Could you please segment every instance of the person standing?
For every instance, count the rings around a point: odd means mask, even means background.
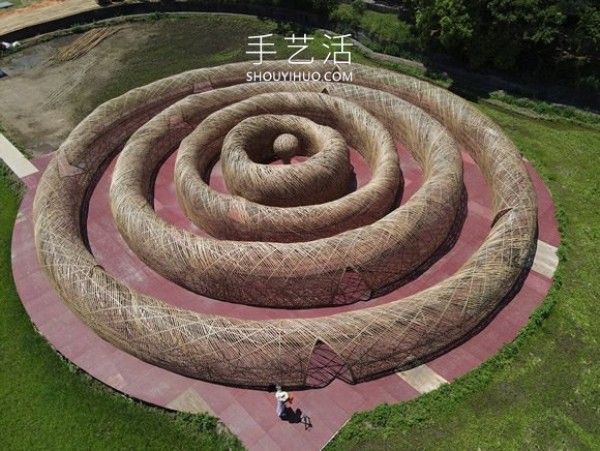
[[[276,412],[279,417],[283,419],[285,418],[286,412],[287,404],[289,400],[289,393],[282,390],[281,386],[276,386],[276,391],[275,396],[277,401]]]

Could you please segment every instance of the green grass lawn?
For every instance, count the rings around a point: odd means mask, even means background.
[[[103,449],[229,449],[242,448],[236,438],[227,432],[217,433],[217,419],[208,416],[176,414],[143,405],[117,394],[65,362],[53,351],[43,337],[36,333],[18,297],[12,278],[10,253],[12,228],[16,217],[19,201],[15,183],[11,181],[7,168],[0,161],[0,385],[2,392],[0,399],[0,450],[25,449],[58,449],[62,450]]]
[[[353,32],[360,31],[360,41],[373,50],[391,55],[415,59],[420,59],[418,40],[414,33],[412,25],[405,21],[395,14],[376,12],[368,9],[358,13],[351,5],[341,3],[332,14],[333,21],[337,23],[340,31],[345,32]]]
[[[409,403],[379,407],[370,412],[356,415],[329,447],[333,449],[600,449],[600,366],[597,361],[600,337],[600,283],[596,276],[600,263],[599,245],[600,237],[600,129],[594,125],[582,126],[558,117],[553,120],[534,119],[482,102],[479,107],[499,123],[546,179],[559,209],[566,244],[563,248],[558,283],[518,340],[484,365],[456,382]],[[223,449],[240,446],[230,435],[217,434],[214,418],[176,415],[142,405],[115,394],[69,366],[54,353],[42,337],[35,332],[15,292],[10,270],[10,236],[19,201],[5,172],[0,175],[0,387],[0,449],[32,448],[55,449],[121,448],[130,449]],[[81,98],[79,113],[84,115],[96,104],[139,85],[191,68],[220,64],[245,58],[244,51],[248,34],[279,31],[286,36],[288,30],[269,21],[246,18],[217,19],[200,16],[196,19],[170,19],[150,24],[153,36],[143,49],[133,49],[116,68],[110,85]],[[284,50],[281,36],[276,48]],[[315,54],[323,57],[321,48]]]
[[[265,42],[272,42],[277,55],[268,55],[263,59],[288,59],[298,49],[288,48],[289,43],[283,37],[290,37],[294,32],[298,37],[304,34],[315,39],[309,42],[309,48],[297,57],[307,59],[312,56],[315,60],[314,64],[323,61],[329,52],[323,45],[326,41],[322,32],[310,29],[302,29],[289,25],[247,16],[202,14],[188,15],[155,15],[147,16],[144,26],[149,37],[147,41],[140,44],[123,55],[115,69],[109,85],[83,93],[76,108],[76,117],[79,121],[98,105],[133,88],[144,85],[156,80],[188,70],[240,61],[255,61],[259,58],[255,55],[247,55],[245,51],[252,50],[248,45],[250,36],[273,34],[273,38],[265,38]],[[366,59],[357,52],[353,57],[353,62],[362,62]]]
[[[515,342],[505,347],[501,353],[481,367],[452,384],[409,403],[391,406],[383,405],[370,412],[356,415],[334,440],[329,449],[586,449],[600,449],[600,366],[598,362],[600,339],[600,283],[597,276],[600,260],[599,246],[600,238],[600,128],[575,125],[560,119],[549,121],[531,119],[499,108],[480,104],[480,108],[502,127],[545,178],[559,208],[563,238],[562,257],[556,283],[547,299]]]

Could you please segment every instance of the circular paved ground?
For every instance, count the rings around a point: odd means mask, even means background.
[[[149,138],[163,129],[177,136],[191,125],[180,119],[193,113],[186,109],[195,102],[202,104],[215,97],[217,107],[222,93],[230,89],[214,90],[204,84],[198,85],[205,94],[187,98],[148,123],[128,143],[118,164],[114,158],[95,187],[89,205],[87,236],[92,254],[83,258],[81,266],[71,264],[79,252],[66,252],[71,249],[68,239],[62,244],[62,227],[67,232],[77,225],[70,224],[78,214],[67,213],[78,203],[73,201],[65,202],[71,198],[58,194],[58,190],[48,189],[52,183],[58,187],[70,186],[74,198],[84,192],[78,183],[88,184],[95,164],[104,158],[92,152],[90,162],[83,158],[79,160],[79,149],[89,149],[77,140],[80,138],[104,146],[105,141],[94,138],[98,129],[94,118],[86,120],[88,124],[75,130],[73,138],[65,143],[56,160],[44,176],[45,189],[40,189],[36,200],[36,213],[32,213],[32,203],[40,182],[40,173],[34,174],[24,180],[30,189],[21,207],[13,238],[13,267],[18,291],[34,323],[59,352],[95,377],[124,393],[161,406],[188,411],[209,411],[221,417],[240,436],[246,445],[259,448],[279,443],[282,436],[281,424],[274,422],[275,416],[263,415],[272,400],[264,393],[212,385],[169,372],[144,362],[109,345],[76,319],[75,316],[58,301],[58,297],[43,274],[51,275],[60,287],[65,301],[70,303],[78,293],[84,301],[71,306],[101,334],[121,347],[166,368],[176,369],[182,373],[219,381],[242,381],[243,385],[253,386],[251,373],[237,375],[228,372],[230,362],[234,369],[238,354],[219,359],[218,356],[225,353],[218,347],[238,342],[223,331],[229,326],[218,326],[213,333],[212,318],[229,318],[234,328],[250,326],[248,339],[254,351],[258,349],[255,339],[251,339],[267,325],[277,325],[274,330],[288,333],[293,338],[295,328],[288,331],[284,326],[304,327],[318,317],[323,325],[329,321],[333,324],[340,318],[369,318],[369,312],[386,312],[391,306],[401,306],[389,324],[383,324],[384,316],[375,321],[369,320],[364,324],[382,323],[382,325],[371,334],[363,334],[369,338],[362,346],[367,346],[369,354],[392,357],[391,364],[382,359],[383,367],[374,366],[355,379],[354,374],[347,380],[369,380],[378,370],[388,374],[389,368],[398,368],[403,361],[403,369],[409,367],[413,348],[408,349],[404,360],[395,360],[397,351],[390,353],[385,346],[397,347],[395,337],[416,326],[417,333],[426,323],[416,317],[414,321],[404,315],[404,309],[412,308],[406,299],[444,281],[460,280],[459,273],[471,275],[463,294],[457,286],[452,290],[452,281],[448,285],[451,289],[443,293],[442,300],[448,298],[438,320],[433,322],[432,330],[436,330],[448,310],[450,317],[443,320],[448,321],[454,329],[464,327],[451,321],[462,319],[472,321],[466,331],[488,316],[491,308],[485,305],[488,301],[493,308],[499,305],[528,256],[535,223],[530,213],[536,205],[527,175],[513,146],[502,141],[501,134],[492,124],[474,114],[469,116],[468,108],[450,97],[448,105],[441,102],[445,112],[449,114],[449,127],[462,136],[471,149],[471,154],[457,148],[444,131],[431,132],[438,129],[437,121],[423,127],[427,119],[421,120],[418,111],[404,108],[403,119],[396,120],[395,112],[403,109],[384,110],[383,120],[388,123],[387,128],[394,136],[393,137],[370,118],[370,114],[366,110],[354,109],[354,114],[347,115],[349,118],[345,126],[340,126],[341,135],[333,133],[328,143],[348,155],[356,177],[356,184],[360,189],[340,201],[355,197],[355,194],[368,191],[379,173],[372,162],[388,161],[382,168],[397,168],[396,159],[399,158],[402,170],[403,192],[400,207],[389,214],[390,217],[415,205],[415,201],[428,188],[434,198],[424,205],[440,220],[445,218],[448,228],[455,221],[454,216],[448,221],[449,207],[459,204],[455,188],[463,172],[467,196],[466,213],[463,227],[455,230],[455,241],[447,253],[438,255],[439,258],[429,269],[410,283],[401,286],[402,287],[369,301],[367,305],[365,302],[370,296],[355,296],[347,302],[333,302],[338,305],[322,308],[305,308],[301,310],[269,308],[255,302],[225,303],[181,288],[184,285],[199,293],[206,293],[201,278],[199,287],[194,286],[196,276],[188,277],[188,271],[177,271],[177,264],[163,265],[166,257],[158,257],[158,265],[152,266],[163,273],[164,267],[175,267],[175,276],[165,273],[165,277],[176,281],[178,286],[151,270],[147,254],[140,253],[140,248],[136,248],[138,256],[130,249],[120,236],[125,236],[130,246],[137,246],[132,237],[146,236],[160,249],[177,243],[174,249],[187,249],[184,240],[191,244],[194,240],[237,249],[241,246],[251,249],[265,244],[225,242],[224,245],[199,238],[207,236],[186,218],[178,203],[183,204],[189,215],[197,224],[203,220],[189,214],[194,209],[193,192],[185,192],[187,181],[199,177],[191,172],[184,177],[179,166],[197,169],[202,166],[193,160],[185,161],[190,154],[190,143],[217,142],[220,133],[233,129],[225,140],[226,145],[232,145],[233,153],[223,162],[232,166],[222,166],[218,162],[210,175],[210,184],[213,190],[227,192],[226,185],[232,188],[231,174],[227,174],[240,160],[239,150],[244,155],[245,150],[240,149],[246,145],[248,133],[255,133],[255,120],[235,125],[244,119],[235,115],[243,112],[245,104],[252,112],[254,103],[264,98],[267,102],[261,111],[278,99],[283,106],[296,103],[297,111],[311,110],[307,114],[330,118],[335,112],[348,111],[345,100],[335,100],[328,96],[339,88],[331,86],[326,94],[258,94],[250,103],[244,104],[243,100],[235,110],[224,108],[220,118],[182,142],[178,155],[171,155],[159,170],[152,197],[145,199],[148,181],[141,179],[137,183],[135,173],[145,174],[152,172],[135,163],[145,160],[139,157],[163,161],[161,146],[168,150],[171,140],[156,141],[162,144],[146,149]],[[449,335],[443,347],[436,347],[435,343],[423,355],[427,362],[414,368],[355,386],[345,385],[340,380],[346,380],[335,370],[339,378],[322,390],[304,393],[298,397],[301,402],[301,407],[310,413],[313,421],[322,422],[318,432],[311,435],[314,445],[320,447],[354,411],[375,406],[378,403],[405,400],[435,388],[476,366],[504,343],[513,339],[533,308],[540,303],[549,288],[556,263],[555,247],[559,244],[551,199],[537,176],[528,166],[539,199],[539,237],[535,261],[531,271],[524,274],[523,285],[515,290],[513,299],[479,335],[432,361],[431,353],[449,349],[448,346],[456,344],[456,337],[462,337],[466,332],[460,331],[459,335]],[[178,325],[183,316],[172,324],[168,321],[159,324],[158,330],[146,327],[154,323],[154,318],[162,318],[162,309],[181,313],[186,309],[186,321],[197,319],[198,324],[202,323],[203,337],[220,336],[211,347],[197,350],[212,356],[208,361],[212,362],[206,370],[201,366],[202,360],[198,360],[200,366],[194,365],[199,354],[193,350],[196,336],[192,334],[174,349],[189,346],[183,354],[183,361],[171,360],[170,351],[165,354],[164,339],[157,349],[137,344],[132,348],[123,337],[135,337],[137,332],[142,334],[141,339],[173,329],[188,333],[196,323]],[[274,375],[275,362],[284,362],[288,353],[279,350],[281,360],[274,360],[273,353],[267,353],[263,369],[260,362],[254,362],[246,356],[244,363],[249,370],[262,367],[258,385],[265,387]],[[417,138],[411,146],[411,154],[397,142],[404,142],[407,132],[412,140],[418,133],[413,130],[425,130],[435,136],[434,143],[441,145],[442,153],[428,153],[427,146],[415,153],[424,138]],[[165,233],[149,234],[144,227],[149,226],[149,222],[139,221],[138,228],[127,234],[127,226],[136,221],[138,208],[152,211],[158,217],[152,220],[163,227]],[[283,244],[288,253],[295,258],[302,255],[300,251],[309,253],[317,244],[337,242],[326,237],[317,241],[310,240],[306,250],[303,245]],[[331,280],[340,280],[334,270],[327,277],[334,278],[323,284],[320,279],[321,272],[311,269],[303,275],[301,267],[295,287],[303,287],[304,276],[315,277],[321,282],[321,287],[331,286]],[[353,145],[353,136],[363,151],[376,141],[380,143],[367,153],[351,151],[347,154],[339,136],[348,136]],[[427,234],[436,230],[436,220],[424,224],[430,224],[431,229],[423,236],[423,232],[415,240],[413,231],[407,234],[414,239],[407,241],[415,250],[424,244],[421,241],[430,238]],[[431,294],[420,295],[425,303],[413,305],[418,315],[438,317],[435,308],[433,314],[422,306],[427,305],[431,308],[434,304],[428,304]],[[374,95],[372,91],[355,88],[348,95],[352,98],[364,95],[367,102],[376,98],[381,101],[387,94]],[[286,159],[298,152],[298,146],[283,135],[284,142],[279,150],[287,154]],[[425,98],[424,105],[440,100],[433,94],[431,98],[427,97],[438,88],[412,87]],[[356,267],[367,276],[379,277],[378,265],[368,270],[370,257]],[[454,167],[456,172],[447,172],[446,184],[431,184],[432,177],[449,167]],[[256,189],[259,199],[273,197],[271,191],[261,192],[264,186],[252,182],[249,188],[233,187],[241,190]],[[252,266],[264,263],[272,249],[279,249],[279,243],[266,244],[267,254],[255,264],[252,255],[242,257],[248,259]],[[321,355],[316,351],[319,346],[309,341],[315,356],[323,361],[316,362],[326,368],[331,354]],[[33,239],[32,221],[36,220],[37,253],[48,266],[39,268]],[[111,145],[117,146],[123,132],[119,127],[102,152],[109,152]],[[310,164],[274,168],[273,172],[298,172]],[[378,250],[394,266],[399,258],[405,259],[402,252],[397,255],[390,252]],[[356,371],[360,362],[355,362],[353,353],[345,351],[346,362],[352,371]],[[384,177],[383,191],[387,200],[395,198],[386,187],[387,180],[400,180],[396,172],[394,177]],[[480,277],[481,285],[474,284],[476,280],[477,266],[481,264],[480,273],[488,274],[491,281],[496,274],[496,283],[487,282],[488,277]],[[330,249],[324,247],[323,254],[326,262],[333,261],[332,253],[338,250],[337,245]],[[277,279],[277,273],[257,273],[257,281]],[[276,253],[272,264],[264,264],[264,269],[281,271]],[[330,378],[303,381],[306,385],[323,386]],[[288,130],[289,124],[282,128],[273,121],[273,137]],[[338,263],[345,277],[347,270],[345,256],[350,254],[342,253]],[[344,172],[349,163],[340,156],[335,158],[341,165],[335,172]],[[504,228],[517,231],[505,236],[519,239],[505,241],[501,233],[496,233]],[[366,132],[354,134],[362,120],[357,118],[362,115],[367,125]],[[132,110],[130,120],[139,126],[142,121],[137,110]],[[316,109],[312,111],[313,105],[329,105],[324,108],[333,108],[327,115]],[[50,156],[34,162],[41,170],[48,165]],[[58,228],[51,219],[56,205],[64,204],[63,209],[55,209],[59,218],[57,222]],[[240,88],[241,93],[255,94],[255,85]],[[341,189],[348,185],[348,173],[339,179]],[[298,193],[284,193],[276,189],[275,195],[298,197]],[[291,290],[291,303],[304,298]],[[222,281],[229,271],[216,273],[215,280]],[[473,155],[484,170],[487,180],[469,155]],[[366,204],[371,209],[379,208],[379,202],[372,200]],[[97,323],[89,319],[88,315],[100,315],[103,319]],[[116,285],[131,288],[141,295],[130,292],[128,288],[111,291]],[[315,126],[304,123],[297,126],[311,131]],[[178,273],[190,279],[190,284],[178,279]],[[377,287],[385,291],[392,278]],[[492,194],[487,185],[494,186],[494,207],[491,201]],[[334,342],[340,334],[337,328],[330,339]],[[424,332],[416,337],[418,346],[423,336],[430,339]],[[299,378],[296,374],[290,378],[298,384],[305,375]],[[414,338],[405,335],[401,343],[407,343]],[[251,300],[260,300],[261,293],[257,291]],[[245,161],[245,167],[263,170]],[[103,279],[111,283],[98,290]],[[244,279],[255,274],[243,273],[246,269],[240,270]],[[222,259],[223,251],[216,252],[217,261]],[[233,175],[244,172],[240,168],[233,169]],[[415,122],[404,130],[399,125]],[[363,248],[366,254],[379,249]],[[392,98],[386,105],[398,106]],[[298,187],[300,193],[307,191],[302,185]],[[104,310],[117,313],[104,316]],[[98,114],[104,124],[108,118]],[[153,130],[152,123],[163,124]],[[137,300],[128,305],[129,296]],[[117,298],[125,303],[113,305]],[[340,87],[340,92],[343,97],[346,88]],[[292,265],[293,271],[298,271],[299,265]],[[505,282],[501,274],[510,274]],[[153,299],[161,299],[167,304],[161,304]],[[177,158],[178,169],[174,171],[175,159]],[[348,291],[358,293],[361,287]],[[449,232],[446,230],[439,234],[443,237]],[[470,259],[479,250],[479,257]],[[384,331],[390,338],[382,339]],[[357,344],[364,338],[356,336]],[[322,402],[323,395],[328,398],[328,402]],[[491,296],[482,294],[490,289]],[[457,124],[464,124],[467,128],[464,130]],[[321,131],[313,136],[325,136]],[[175,226],[181,228],[184,232],[176,231]],[[282,114],[276,107],[274,114]],[[232,212],[225,210],[225,218]],[[377,248],[381,240],[374,240]],[[124,181],[124,190],[118,185]],[[435,244],[431,249],[432,252],[440,243]],[[89,258],[95,259],[90,267]],[[151,202],[153,207],[142,204]],[[364,258],[359,251],[357,258]],[[481,149],[493,149],[485,153]],[[214,157],[202,157],[214,161]],[[407,320],[407,328],[401,325]],[[442,162],[436,166],[432,161]],[[432,210],[431,203],[438,206]],[[167,254],[175,259],[173,252]],[[460,115],[472,118],[469,121]],[[389,164],[393,155],[394,164]],[[204,183],[199,178],[195,183]],[[185,257],[189,252],[180,252]],[[217,377],[209,373],[216,371]],[[362,137],[373,136],[361,141]],[[298,250],[290,253],[289,248]],[[192,83],[183,77],[185,83]],[[522,194],[515,186],[522,188]],[[111,282],[113,276],[118,282]],[[238,145],[238,153],[233,148]],[[133,220],[128,222],[128,214]],[[518,218],[526,218],[520,223]],[[383,229],[387,234],[391,229]],[[434,293],[433,289],[424,293]],[[368,304],[369,309],[362,314]],[[261,324],[260,331],[255,326]],[[308,199],[309,205],[315,202]],[[279,287],[272,292],[277,294]],[[324,305],[317,302],[311,305]],[[284,268],[286,274],[291,270]],[[255,179],[260,182],[262,176]],[[426,217],[426,214],[414,217]],[[181,243],[177,237],[183,237]],[[388,277],[385,272],[381,277]],[[96,279],[98,273],[102,278]],[[94,296],[90,305],[88,301]],[[128,316],[131,312],[135,318]],[[113,220],[112,209],[116,220]],[[499,259],[493,256],[498,253]],[[218,372],[214,368],[221,367]],[[243,284],[238,287],[245,289]]]
[[[413,370],[384,377],[374,381],[352,386],[336,380],[325,388],[297,394],[299,406],[311,415],[315,428],[308,434],[276,419],[272,397],[269,393],[220,386],[184,377],[145,363],[117,349],[100,338],[78,320],[60,300],[37,263],[32,230],[32,203],[41,172],[24,179],[29,189],[22,204],[13,235],[13,272],[19,295],[34,324],[58,352],[94,377],[126,395],[160,406],[183,411],[207,411],[216,415],[251,449],[277,448],[294,442],[294,435],[313,448],[322,447],[354,412],[371,408],[383,402],[398,402],[412,398],[473,369],[514,338],[534,308],[542,302],[551,284],[551,277],[557,260],[554,251],[560,242],[550,195],[533,169],[527,164],[537,192],[539,204],[539,238],[536,258],[521,290],[482,332],[448,353]],[[194,294],[160,277],[140,262],[118,235],[109,210],[108,191],[114,161],[99,183],[91,199],[88,229],[91,246],[100,263],[110,272],[137,290],[163,299],[176,306],[206,313],[225,314],[237,318],[267,319],[285,317],[310,317],[362,308],[361,303],[341,307],[296,311],[260,308],[224,303]],[[463,153],[465,180],[469,194],[468,213],[463,229],[453,249],[418,279],[370,303],[380,305],[422,290],[453,274],[479,246],[487,234],[492,220],[488,192],[479,170],[467,154]],[[158,175],[155,206],[158,214],[173,224],[198,232],[181,211],[177,203],[173,178],[174,155],[163,166]],[[421,183],[421,174],[415,162],[403,148],[399,150],[405,185],[403,203],[417,190]],[[360,185],[368,178],[368,170],[363,162],[355,156],[352,162]],[[217,166],[211,184],[217,189],[225,189]],[[52,155],[33,161],[42,172],[51,159]]]
[[[439,87],[402,75],[358,65],[334,70],[352,83],[246,83],[247,71],[256,67],[250,63],[236,63],[178,74],[130,91],[98,107],[71,132],[40,179],[34,203],[35,240],[39,262],[65,304],[94,331],[110,343],[145,361],[186,376],[218,383],[265,389],[277,383],[289,388],[326,387],[335,377],[350,383],[362,382],[424,363],[456,346],[481,328],[518,290],[534,258],[537,231],[537,195],[518,150],[495,124],[462,99]],[[248,319],[181,308],[133,288],[98,261],[88,239],[88,201],[107,165],[125,143],[111,176],[110,207],[121,235],[141,261],[167,279],[198,294],[228,302],[265,307],[305,308],[342,305],[377,298],[418,275],[452,246],[461,231],[466,202],[460,146],[475,160],[490,190],[492,219],[487,237],[458,270],[444,280],[412,295],[379,305],[312,318]],[[273,132],[292,131],[291,122],[298,115],[334,129],[367,161],[372,178],[356,190],[329,203],[283,208],[260,205],[237,196],[218,194],[209,187],[209,169],[227,147],[258,145],[251,135],[263,136],[269,127],[248,125],[237,138],[230,138],[252,116],[260,116],[276,127],[284,114],[289,124]],[[207,218],[220,229],[239,229],[241,241],[208,239],[160,218],[155,209],[155,179],[161,165],[178,147],[175,180],[179,202],[193,222],[203,228]],[[422,186],[401,205],[388,211],[398,197],[401,181],[396,145],[405,145],[423,173]],[[293,172],[300,178],[288,177],[286,184],[303,191],[303,182],[318,174],[308,160],[296,168],[264,166],[264,175],[250,179],[253,187],[263,189],[276,179],[266,173]],[[245,230],[270,230],[272,224],[284,225],[282,239],[246,240]],[[249,165],[234,157],[234,178],[250,178]],[[292,69],[286,61],[272,61],[261,66],[262,73]],[[298,138],[309,140],[313,126],[303,124]],[[328,232],[333,227],[336,233],[314,239],[313,232]],[[230,184],[232,174],[223,165],[223,176]],[[326,76],[331,67],[323,65],[315,69]],[[364,225],[353,222],[373,216],[374,221]],[[284,186],[276,185],[275,194],[286,196]],[[323,144],[341,145],[337,138]],[[348,221],[351,229],[336,227]]]

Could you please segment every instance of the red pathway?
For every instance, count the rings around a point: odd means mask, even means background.
[[[321,449],[355,412],[370,409],[379,404],[405,401],[420,395],[419,391],[396,374],[354,386],[336,380],[326,388],[296,393],[295,405],[311,417],[313,427],[305,431],[303,424],[289,424],[278,419],[275,413],[275,401],[272,393],[220,386],[184,377],[145,363],[117,349],[97,336],[62,304],[37,263],[32,228],[32,203],[41,173],[53,155],[32,161],[41,171],[23,179],[29,189],[22,203],[14,230],[12,246],[13,273],[19,295],[32,320],[41,332],[60,353],[97,379],[126,394],[152,404],[183,411],[207,411],[219,417],[231,431],[237,435],[248,449],[267,450]],[[197,311],[245,318],[308,317],[361,308],[365,304],[361,302],[345,307],[289,311],[228,304],[199,296],[171,283],[144,266],[128,248],[118,234],[109,211],[107,191],[114,162],[101,180],[92,197],[88,225],[89,239],[96,258],[108,271],[139,291],[152,295],[178,306]],[[459,347],[428,363],[428,367],[446,380],[451,381],[476,367],[514,337],[527,321],[532,310],[542,302],[551,284],[550,278],[531,270],[520,292],[483,331]],[[480,173],[469,157],[465,154],[465,182],[469,194],[468,215],[461,234],[454,248],[417,280],[368,304],[377,305],[421,290],[453,274],[479,246],[487,234],[491,223],[488,193]],[[167,220],[198,233],[197,229],[185,218],[178,207],[172,178],[174,161],[172,156],[161,169],[156,183],[155,206],[157,213]],[[555,247],[559,246],[559,236],[550,195],[536,173],[528,166],[539,196],[539,239]],[[421,185],[419,168],[405,151],[400,151],[405,185],[403,203]],[[369,172],[354,158],[359,184],[365,183]],[[218,169],[210,183],[220,185]]]

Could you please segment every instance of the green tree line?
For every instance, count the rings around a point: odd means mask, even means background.
[[[407,4],[413,12],[415,31],[423,50],[448,54],[474,68],[492,68],[515,73],[531,75],[539,79],[568,79],[579,87],[600,91],[600,1],[596,0],[407,0]]]

